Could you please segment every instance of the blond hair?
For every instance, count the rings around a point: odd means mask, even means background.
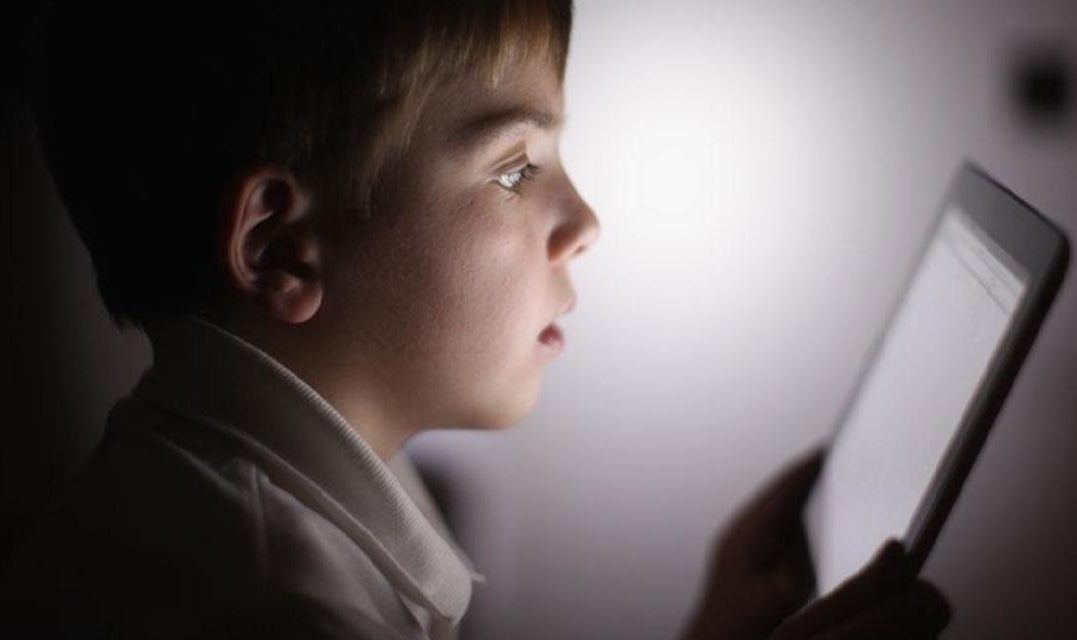
[[[229,183],[247,167],[264,162],[286,168],[311,187],[326,209],[370,214],[372,195],[385,164],[404,149],[428,96],[437,86],[460,74],[475,74],[495,86],[508,64],[543,55],[563,74],[572,20],[571,0],[307,0],[275,3],[216,2],[209,11],[165,14],[157,7],[128,5],[110,8],[94,2],[58,5],[41,22],[33,83],[33,103],[43,150],[62,199],[93,259],[103,300],[118,325],[202,310],[227,293],[214,248],[221,199]]]

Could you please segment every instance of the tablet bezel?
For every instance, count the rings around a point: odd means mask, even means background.
[[[839,416],[831,441],[831,448],[841,436],[841,430],[899,310],[904,305],[914,279],[921,268],[925,254],[950,209],[955,207],[1024,271],[1028,278],[1026,292],[1014,313],[1011,324],[962,418],[961,423],[947,448],[902,540],[915,571],[921,570],[998,415],[1062,282],[1069,261],[1069,244],[1063,231],[973,163],[966,161],[956,173],[896,305],[860,372],[852,393]],[[809,535],[809,551],[815,564]]]

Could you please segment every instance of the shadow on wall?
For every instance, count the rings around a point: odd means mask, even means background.
[[[78,240],[58,198],[37,147],[32,120],[22,92],[22,33],[40,2],[19,9],[5,9],[0,28],[3,50],[0,59],[0,191],[3,195],[4,215],[3,235],[6,282],[5,398],[0,451],[0,571],[5,565],[13,547],[71,473],[83,461],[98,440],[109,409],[114,400],[128,390],[151,360],[148,345],[140,335],[122,335],[112,326],[97,295],[89,256]]]
[[[1074,125],[1074,62],[1067,57],[1064,46],[1049,42],[1032,42],[1019,47],[1010,62],[1009,79],[1011,102],[1015,116],[1030,134],[1046,137],[1062,135],[1068,133]]]

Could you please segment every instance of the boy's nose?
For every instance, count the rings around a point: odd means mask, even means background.
[[[600,231],[599,221],[593,210],[579,195],[570,181],[566,181],[568,193],[564,203],[564,214],[558,226],[554,228],[549,241],[550,262],[554,264],[570,260],[584,251],[597,241]]]

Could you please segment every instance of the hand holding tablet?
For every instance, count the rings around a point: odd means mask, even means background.
[[[737,514],[719,544],[706,597],[687,637],[785,640],[937,637],[949,619],[949,607],[937,589],[917,577],[1056,294],[1069,258],[1065,234],[981,171],[967,164],[959,170],[919,261],[841,419],[828,451],[815,454],[784,471]],[[813,590],[817,598],[801,608]]]
[[[855,640],[893,638],[912,640],[936,638],[949,620],[949,605],[933,586],[920,580],[900,545],[892,540],[867,567],[830,594],[800,609],[812,591],[813,577],[801,522],[802,507],[817,477],[823,457],[820,451],[786,468],[737,513],[719,542],[705,598],[686,638],[690,640],[820,640]]]

